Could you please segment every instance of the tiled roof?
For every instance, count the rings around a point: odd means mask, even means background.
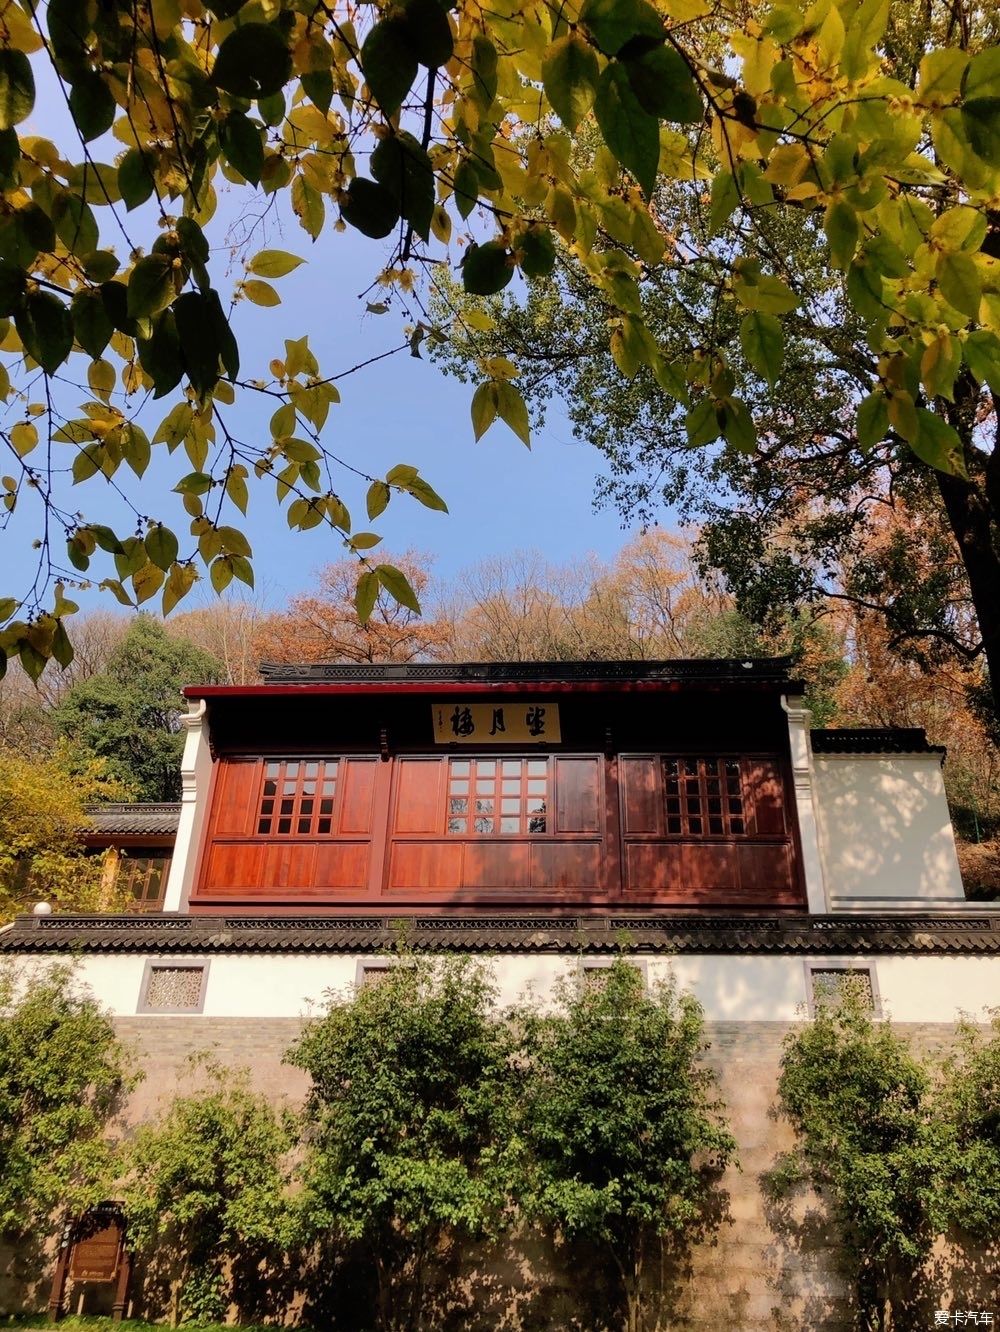
[[[547,953],[569,950],[598,955],[626,951],[686,954],[849,954],[1000,955],[1000,913],[970,913],[905,917],[881,915],[782,917],[614,915],[588,918],[542,916],[414,917],[403,920],[376,917],[118,916],[22,916],[0,935],[0,953],[352,953],[391,950],[402,927],[408,946],[420,952]]]
[[[921,728],[824,728],[811,730],[812,752],[819,754],[853,753],[860,754],[885,753],[924,753],[945,754],[945,747],[929,745],[925,731]]]
[[[179,802],[157,803],[113,803],[88,805],[86,811],[90,820],[84,834],[92,838],[96,836],[144,836],[160,837],[176,834],[181,806]]]

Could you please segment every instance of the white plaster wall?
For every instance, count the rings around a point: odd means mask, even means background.
[[[205,1017],[279,1018],[304,1016],[320,1007],[327,991],[351,994],[361,957],[377,960],[375,955],[327,955],[301,956],[211,956],[204,1010]],[[675,957],[648,956],[643,959],[650,982],[674,974],[681,989],[692,992],[702,1004],[708,1021],[794,1022],[805,1018],[806,966],[798,956],[737,957],[704,955]],[[884,1012],[897,1022],[952,1022],[963,1010],[982,1022],[989,1008],[1000,1006],[1000,957],[848,957],[832,954],[825,958],[810,958],[813,965],[839,961],[855,967],[873,963]],[[513,956],[487,961],[498,983],[500,1008],[533,997],[544,1004],[552,1001],[557,980],[574,974],[581,963],[577,955]],[[78,976],[116,1016],[135,1016],[139,1006],[145,956],[86,956],[78,962]],[[147,1014],[146,1019],[170,1024],[175,1014]],[[172,954],[155,960],[180,964],[193,958]],[[47,962],[35,957],[20,961],[27,971]]]
[[[859,910],[965,902],[938,755],[814,756],[814,780],[826,890],[831,910]]]

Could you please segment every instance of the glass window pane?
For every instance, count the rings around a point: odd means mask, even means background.
[[[470,760],[460,760],[456,759],[451,761],[450,766],[451,773],[457,775],[468,775],[470,768]]]
[[[304,774],[306,778],[314,778],[318,775],[319,767],[319,762],[307,762],[304,766]]]
[[[294,801],[291,799],[283,799],[280,803],[280,814],[291,814],[293,809]]]
[[[493,830],[493,822],[492,818],[487,818],[477,817],[474,824],[475,832],[479,834],[490,834]]]
[[[280,834],[287,834],[290,832],[291,820],[288,818],[282,818],[278,820],[277,832]]]
[[[521,760],[504,760],[502,764],[502,771],[504,776],[513,776],[520,777]]]
[[[475,809],[478,814],[492,814],[494,810],[494,801],[491,799],[477,799],[475,803]]]
[[[274,800],[270,799],[266,799],[262,801],[260,814],[271,814],[273,811]]]
[[[264,785],[264,796],[274,796],[277,791],[277,783],[272,780],[267,780]]]
[[[546,833],[546,819],[544,814],[529,817],[528,830],[531,833]]]
[[[721,835],[723,832],[722,817],[713,816],[709,818],[709,832],[713,835]]]
[[[730,821],[730,826],[732,834],[744,834],[744,821],[740,818],[732,818]]]
[[[321,834],[329,834],[331,830],[331,820],[328,818],[323,818],[321,817],[318,822],[318,832]]]
[[[463,813],[467,813],[468,801],[466,797],[460,798],[452,798],[449,802],[449,812],[453,814]]]
[[[501,801],[501,813],[508,815],[518,815],[520,812],[520,800],[516,798],[506,798]]]
[[[311,796],[315,794],[316,784],[314,781],[303,781],[302,790],[303,795]]]
[[[305,815],[311,815],[313,811],[314,800],[310,799],[303,799],[300,804],[300,814]]]
[[[492,759],[482,760],[477,760],[476,767],[477,774],[488,775],[492,775],[495,773],[496,761]]]
[[[461,834],[465,833],[467,826],[467,821],[463,818],[450,818],[448,822],[448,832],[451,834]]]
[[[320,802],[320,813],[324,815],[331,815],[333,807],[333,799],[322,799]]]
[[[295,778],[298,776],[299,764],[298,762],[288,762],[285,767],[285,775],[289,778]]]
[[[271,827],[271,819],[259,819],[257,830],[258,834],[269,834]]]
[[[520,780],[511,781],[506,779],[502,784],[502,793],[505,795],[520,795],[521,785]]]
[[[692,817],[689,821],[689,830],[692,835],[700,835],[702,831],[702,819],[699,817]]]
[[[527,771],[529,777],[545,776],[548,766],[548,760],[543,759],[541,760],[532,759],[527,761]]]
[[[500,821],[500,833],[508,835],[516,835],[520,833],[520,818],[503,817]]]
[[[335,780],[325,780],[323,783],[322,790],[324,795],[333,795],[335,792]]]
[[[543,781],[530,780],[527,785],[528,792],[529,796],[544,796],[546,793],[547,783]]]
[[[311,818],[299,818],[298,823],[298,830],[299,834],[307,834],[310,832],[311,822]]]

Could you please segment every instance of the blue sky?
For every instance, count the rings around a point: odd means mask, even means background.
[[[387,550],[419,549],[433,554],[435,574],[446,581],[479,559],[522,548],[538,549],[556,563],[572,563],[592,552],[607,559],[627,540],[615,512],[594,513],[591,500],[601,457],[591,447],[574,439],[566,419],[555,410],[528,452],[501,421],[477,445],[470,422],[471,387],[444,376],[428,359],[415,359],[405,352],[349,377],[339,384],[343,402],[332,408],[323,435],[328,447],[353,465],[379,476],[398,461],[414,464],[449,504],[449,515],[432,512],[405,497],[396,498],[375,525]],[[247,250],[233,263],[222,243],[227,223],[247,201],[246,188],[230,186],[219,176],[220,208],[206,232],[215,248],[209,268],[224,302],[242,273],[242,258],[264,247],[287,249],[308,260],[297,271],[275,282],[283,304],[265,311],[242,301],[234,322],[241,349],[243,378],[266,377],[269,358],[281,354],[283,339],[307,333],[324,375],[333,375],[402,342],[405,316],[395,308],[381,317],[367,314],[361,294],[382,267],[385,245],[351,232],[333,234],[334,207],[328,207],[328,228],[314,245],[291,214],[287,201],[271,212]],[[291,533],[269,480],[256,485],[251,478],[251,501],[245,523],[235,511],[229,520],[244,528],[253,545],[258,589],[268,603],[277,604],[309,584],[311,571],[344,554],[339,538],[325,528]],[[138,487],[140,505],[172,526],[183,539],[188,521],[176,496],[162,497],[189,468],[181,455],[157,457]],[[0,565],[21,573],[33,563],[30,542],[37,532],[38,512],[27,495],[20,511],[0,538]],[[121,504],[96,481],[61,491],[65,508],[82,507],[88,519],[111,523],[122,536],[129,530]],[[269,437],[268,421],[276,401],[242,392],[226,413],[240,438]],[[70,131],[58,88],[40,88],[35,118],[23,129],[67,144]],[[123,217],[130,240],[148,249],[156,236],[156,215],[146,207]],[[355,531],[365,528],[363,481],[344,476],[342,496],[355,516]],[[126,264],[128,245],[105,208],[96,209],[104,246],[111,243]],[[68,416],[92,395],[63,383],[57,396]],[[145,410],[140,419],[150,436],[178,393]],[[122,147],[109,136],[91,147],[97,160],[111,160]],[[76,354],[64,371],[69,378],[85,385],[87,359]],[[2,422],[7,429],[22,417],[23,405],[10,402]],[[100,556],[91,567],[95,577],[113,576],[110,560]],[[204,600],[206,585],[199,585],[191,599]],[[455,264],[462,253],[453,244],[448,259]],[[135,477],[124,473],[130,494],[136,490]],[[108,594],[99,594],[100,603],[115,604]]]

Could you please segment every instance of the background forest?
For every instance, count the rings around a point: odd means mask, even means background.
[[[97,888],[82,874],[75,834],[89,802],[126,799],[159,801],[179,798],[181,688],[191,682],[254,683],[261,661],[316,662],[587,660],[789,655],[807,685],[814,726],[923,726],[932,742],[947,746],[945,776],[969,896],[996,895],[1000,888],[1000,750],[983,669],[943,640],[900,638],[884,615],[871,612],[858,597],[817,598],[808,610],[772,615],[761,626],[739,610],[718,576],[705,571],[696,545],[679,535],[654,528],[626,544],[614,560],[561,569],[531,551],[473,565],[451,583],[434,580],[429,557],[413,553],[390,557],[409,577],[424,607],[419,616],[383,591],[367,624],[361,625],[355,607],[356,566],[351,560],[326,566],[307,589],[276,610],[258,601],[227,600],[162,621],[152,615],[93,612],[78,619],[75,659],[64,671],[47,671],[36,686],[17,668],[0,684],[0,841],[6,848],[0,869],[7,883],[7,910],[16,909],[16,900],[46,893],[66,905],[87,906]],[[921,555],[931,571],[934,552],[913,522],[907,528],[889,507],[881,536],[919,575]],[[38,791],[47,791],[44,817],[38,814]],[[29,860],[36,866],[30,884],[23,872]]]

